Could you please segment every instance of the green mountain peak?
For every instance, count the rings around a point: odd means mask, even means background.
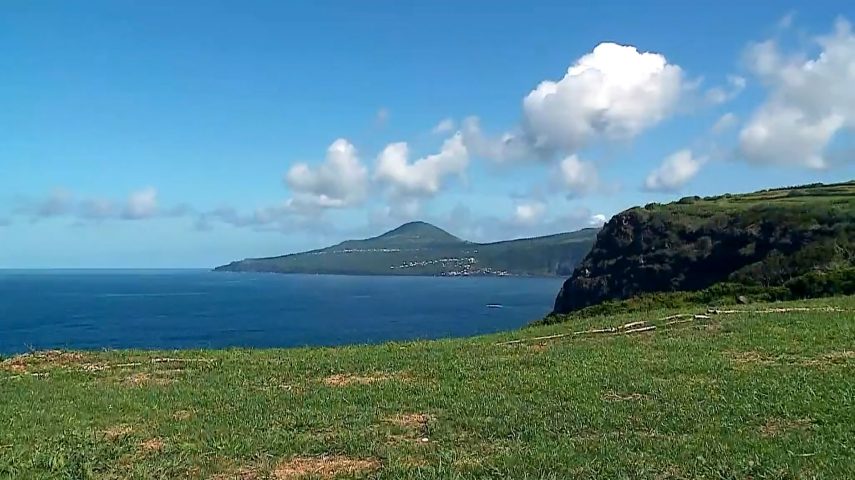
[[[422,221],[408,222],[376,237],[345,241],[333,246],[312,251],[265,258],[252,258],[217,267],[218,271],[255,271],[291,273],[375,275],[567,275],[591,248],[598,229],[592,229],[546,236],[489,243],[475,243],[461,239],[438,227]]]
[[[408,241],[422,243],[451,243],[462,242],[462,240],[444,230],[429,223],[421,221],[413,221],[402,225],[375,238],[375,239],[394,240],[406,242]]]

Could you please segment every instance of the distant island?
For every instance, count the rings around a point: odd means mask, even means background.
[[[349,240],[327,248],[267,258],[251,258],[216,267],[214,271],[370,275],[452,276],[568,276],[590,250],[599,229],[592,228],[546,236],[489,243],[477,243],[463,240],[433,225],[423,222],[411,222],[376,237],[359,240]]]

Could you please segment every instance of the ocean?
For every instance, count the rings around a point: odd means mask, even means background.
[[[198,270],[0,270],[0,354],[8,355],[34,349],[188,349],[203,348],[325,346],[477,335],[520,327],[549,313],[563,278],[478,277],[386,277],[229,273]]]

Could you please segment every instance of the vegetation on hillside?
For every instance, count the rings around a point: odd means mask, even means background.
[[[701,310],[657,310],[639,314],[591,317],[575,323],[532,328],[477,338],[336,348],[157,352],[42,352],[0,361],[0,479],[242,479],[354,478],[435,479],[601,479],[605,478],[674,479],[855,479],[855,353],[855,296],[827,300],[729,307],[737,312],[673,318],[674,313],[705,313]]]
[[[590,253],[576,268],[556,299],[555,313],[566,313],[606,302],[626,299],[655,292],[698,292],[721,283],[731,284],[717,290],[754,292],[763,299],[793,299],[855,292],[855,182],[830,185],[818,184],[769,190],[749,194],[708,197],[687,197],[670,204],[652,204],[627,210],[613,217],[600,232]]]
[[[247,259],[219,267],[217,271],[251,271],[287,273],[374,275],[567,275],[590,249],[597,229],[586,229],[575,232],[532,238],[482,244],[462,240],[435,226],[422,222],[411,222],[379,236],[363,240],[350,240],[331,247],[307,252],[268,258]]]

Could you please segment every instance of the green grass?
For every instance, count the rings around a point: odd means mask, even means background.
[[[321,458],[365,460],[351,475],[362,478],[658,479],[677,478],[740,479],[855,479],[855,296],[776,305],[816,307],[833,304],[844,311],[717,315],[665,328],[661,318],[674,311],[655,311],[586,319],[475,338],[335,348],[158,352],[114,351],[6,360],[0,367],[0,478],[21,479],[277,478],[287,478],[288,461]],[[617,325],[644,319],[660,326],[655,332],[630,335],[584,335],[498,346],[498,342]],[[331,386],[323,380],[335,375],[377,378],[374,382]],[[427,422],[399,425],[393,420],[405,414],[426,414]],[[164,357],[205,360],[150,362]],[[739,308],[762,309],[767,305],[757,304]]]

